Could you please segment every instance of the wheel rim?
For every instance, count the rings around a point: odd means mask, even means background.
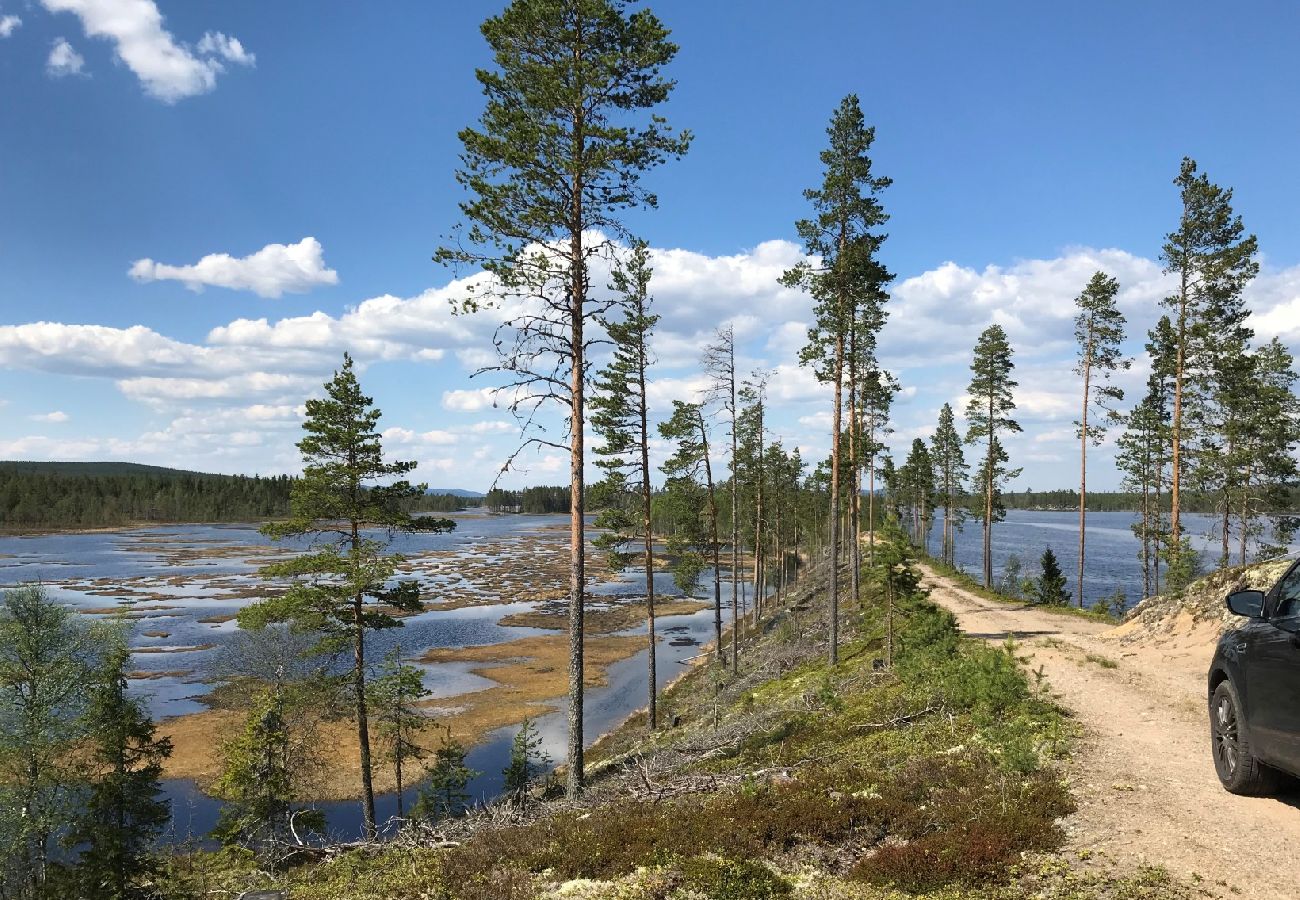
[[[1239,757],[1239,728],[1235,706],[1229,696],[1221,696],[1216,704],[1213,717],[1216,761],[1220,770],[1225,776],[1230,777],[1236,773]]]

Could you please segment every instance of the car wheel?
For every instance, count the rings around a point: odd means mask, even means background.
[[[1215,769],[1221,783],[1231,793],[1246,795],[1269,794],[1277,788],[1279,781],[1277,773],[1262,763],[1254,754],[1243,726],[1242,705],[1236,690],[1230,681],[1225,680],[1216,687],[1209,704],[1211,739]]]

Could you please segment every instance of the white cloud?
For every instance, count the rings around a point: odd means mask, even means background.
[[[167,103],[208,92],[215,87],[217,76],[225,70],[224,61],[250,66],[254,59],[237,40],[216,32],[206,33],[194,49],[180,43],[163,26],[163,19],[154,0],[40,0],[44,7],[51,12],[71,12],[79,18],[87,36],[108,39],[114,44],[117,57],[137,76],[148,94]]]
[[[69,415],[65,412],[56,410],[47,413],[39,414],[32,414],[29,418],[34,421],[49,423],[64,423],[69,421]]]
[[[47,59],[46,70],[51,77],[62,77],[82,74],[85,60],[65,39],[59,38],[55,42]]]
[[[461,412],[473,412],[491,408],[496,405],[499,392],[493,388],[484,388],[467,390],[459,389],[442,392],[442,404],[445,409]]]
[[[21,18],[14,15],[4,15],[0,17],[0,39],[7,38],[22,24]]]
[[[223,253],[206,255],[194,265],[175,266],[159,263],[147,258],[138,260],[129,269],[130,276],[140,282],[167,280],[181,281],[189,290],[200,291],[207,285],[252,291],[262,297],[279,298],[284,292],[301,293],[317,286],[338,284],[338,273],[324,264],[322,245],[310,235],[295,244],[269,244],[251,255],[239,258]]]
[[[202,55],[217,56],[235,64],[253,67],[256,60],[255,55],[247,52],[238,39],[226,35],[220,32],[206,32],[196,46],[197,52]]]

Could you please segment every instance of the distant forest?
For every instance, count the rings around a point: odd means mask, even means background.
[[[217,475],[124,463],[22,463],[0,462],[0,528],[8,530],[105,527],[148,522],[224,522],[255,521],[286,516],[289,511],[289,494],[295,478],[288,476],[269,477]],[[462,509],[474,500],[447,494],[427,494],[412,502],[411,511],[447,512]]]
[[[569,512],[571,497],[569,485],[527,487],[521,490],[509,490],[497,488],[490,490],[482,500],[482,505],[491,513],[556,513]]]
[[[1006,509],[1029,510],[1078,510],[1079,496],[1077,490],[1067,489],[1044,491],[1007,492],[1000,496]],[[1087,510],[1100,512],[1121,511],[1137,511],[1141,509],[1142,495],[1138,493],[1120,492],[1096,492],[1089,490],[1087,497]],[[1183,494],[1181,506],[1184,512],[1201,513],[1217,513],[1222,511],[1221,496],[1188,492]],[[1290,489],[1289,501],[1284,508],[1290,512],[1300,511],[1300,487],[1294,487]]]

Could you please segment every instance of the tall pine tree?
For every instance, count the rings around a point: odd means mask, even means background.
[[[241,627],[256,629],[275,623],[288,623],[298,629],[322,634],[321,651],[351,651],[351,663],[344,677],[350,685],[358,740],[364,830],[372,838],[376,830],[367,690],[366,636],[370,631],[397,628],[403,623],[397,615],[424,609],[416,581],[391,582],[402,558],[383,552],[393,532],[446,532],[456,527],[453,520],[411,516],[405,505],[425,492],[425,485],[413,485],[400,477],[414,470],[416,462],[385,462],[377,426],[381,413],[362,392],[347,354],[342,367],[325,386],[325,397],[306,400],[305,436],[297,445],[303,456],[304,472],[291,491],[291,519],[265,525],[262,531],[275,539],[310,537],[314,543],[310,552],[262,568],[263,576],[294,579],[287,593],[245,607],[238,616]]]
[[[1003,447],[1000,436],[1006,433],[1022,431],[1020,426],[1011,416],[1015,408],[1013,389],[1018,385],[1011,377],[1014,366],[1011,347],[1001,326],[992,324],[982,332],[975,347],[966,417],[968,423],[967,442],[973,444],[982,440],[985,445],[984,460],[980,469],[979,482],[982,498],[981,507],[978,514],[983,526],[983,585],[991,590],[993,583],[991,541],[992,525],[1006,515],[999,498],[1002,485],[1019,474],[1019,470],[1007,469],[1008,457]]]
[[[932,439],[932,450],[937,476],[937,486],[940,504],[944,510],[944,522],[941,543],[941,557],[949,565],[955,565],[955,532],[960,529],[964,508],[960,501],[965,492],[965,480],[969,467],[965,460],[962,440],[955,426],[954,415],[951,405],[945,403],[940,412],[937,426]]]
[[[783,274],[783,284],[806,288],[814,297],[816,321],[800,361],[813,367],[818,379],[833,386],[831,446],[830,523],[831,562],[829,591],[830,625],[829,657],[832,664],[838,662],[839,590],[840,545],[842,541],[841,442],[846,368],[855,362],[848,358],[850,333],[860,316],[876,328],[884,321],[885,288],[893,277],[876,257],[886,235],[880,230],[888,218],[878,197],[892,180],[874,175],[869,152],[875,138],[875,129],[866,125],[857,95],[847,95],[835,111],[828,129],[829,145],[819,156],[824,169],[822,186],[804,191],[815,215],[795,223],[809,256],[820,260],[816,267],[807,262]],[[861,334],[861,348],[871,346],[866,334]]]
[[[1075,334],[1078,350],[1075,372],[1082,380],[1082,397],[1081,419],[1075,422],[1080,443],[1080,468],[1078,562],[1076,600],[1080,607],[1084,606],[1087,482],[1087,450],[1089,445],[1099,445],[1105,435],[1107,426],[1119,420],[1119,414],[1114,405],[1123,400],[1123,390],[1109,381],[1117,369],[1129,369],[1130,361],[1122,357],[1121,346],[1125,336],[1125,319],[1115,301],[1120,286],[1116,279],[1098,270],[1076,300]]]
[[[640,182],[643,174],[689,149],[689,134],[673,132],[660,115],[649,112],[666,101],[674,85],[662,72],[678,51],[663,24],[648,10],[633,10],[631,0],[514,0],[503,12],[484,21],[481,29],[493,54],[493,67],[476,72],[487,101],[478,126],[459,133],[464,149],[457,178],[471,195],[460,207],[470,226],[463,239],[437,252],[436,260],[480,266],[496,278],[465,304],[472,309],[505,301],[513,308],[495,341],[501,360],[495,368],[509,377],[515,411],[556,404],[567,416],[570,463],[569,685],[567,791],[573,797],[583,785],[583,601],[585,589],[585,466],[586,385],[592,329],[611,301],[593,302],[589,290],[591,262],[612,255],[614,240],[631,238],[620,217],[631,208],[657,206],[657,198]]]

